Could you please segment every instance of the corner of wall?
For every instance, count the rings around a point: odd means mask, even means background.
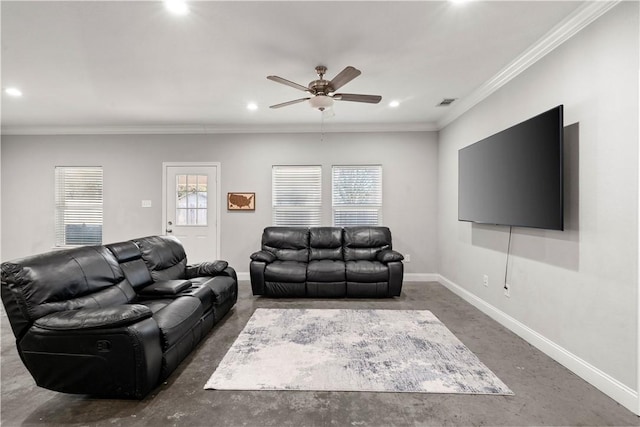
[[[637,415],[640,415],[638,405],[640,398],[638,391],[632,389],[586,361],[539,333],[465,289],[442,275],[438,275],[438,281],[450,290],[501,324],[547,355],[561,364]]]

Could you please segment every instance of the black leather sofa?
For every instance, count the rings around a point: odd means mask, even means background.
[[[188,266],[185,251],[177,239],[165,236],[152,236],[119,243],[54,251],[1,264],[1,297],[14,334],[21,359],[39,386],[60,392],[86,394],[104,397],[141,398],[167,377],[202,339],[215,323],[228,313],[237,300],[237,273],[222,260]]]
[[[263,230],[261,250],[252,254],[250,264],[250,276],[253,294],[277,297],[391,297],[400,295],[403,281],[403,256],[392,249],[391,233],[388,227],[313,227],[309,228],[291,227],[268,227]]]

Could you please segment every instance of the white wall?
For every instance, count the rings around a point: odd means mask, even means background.
[[[439,133],[438,248],[438,271],[449,286],[502,320],[519,333],[533,337],[549,352],[566,353],[559,356],[573,370],[585,369],[592,382],[630,407],[637,396],[638,344],[638,129],[639,12],[637,2],[623,2]],[[507,278],[512,287],[510,299],[503,295],[508,227],[476,225],[457,221],[457,192],[458,150],[481,139],[558,105],[564,104],[566,172],[565,232],[514,228]],[[482,286],[483,273],[490,276],[490,287]]]
[[[2,260],[2,247],[1,243],[2,239],[2,225],[1,227],[2,221],[2,172],[1,174],[2,164],[1,156],[2,150],[2,142],[0,137],[0,260]]]
[[[395,249],[411,255],[411,262],[405,265],[405,273],[435,274],[436,270],[437,135],[433,132],[385,133],[326,133],[321,142],[319,134],[138,135],[2,136],[2,254],[4,260],[52,250],[54,242],[53,208],[54,204],[53,178],[55,165],[101,165],[104,169],[104,243],[114,242],[162,232],[162,162],[208,161],[221,163],[221,258],[226,260],[240,272],[248,272],[249,255],[259,249],[262,229],[271,224],[271,166],[275,164],[318,164],[323,166],[324,225],[331,224],[331,164],[383,164],[383,221],[391,229]],[[256,212],[226,212],[226,194],[233,191],[256,192]],[[152,200],[153,208],[141,208],[142,199]]]

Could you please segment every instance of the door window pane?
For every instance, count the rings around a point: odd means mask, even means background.
[[[176,225],[182,226],[197,225],[203,226],[207,225],[208,209],[207,191],[208,187],[208,175],[186,174],[182,175],[176,175]]]

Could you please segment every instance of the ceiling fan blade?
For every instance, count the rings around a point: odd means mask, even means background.
[[[267,79],[283,84],[287,85],[294,88],[307,92],[310,92],[309,88],[306,87],[291,81],[285,79],[278,76],[267,76]]]
[[[308,98],[303,98],[278,104],[272,105],[268,108],[272,108],[272,109],[284,107],[290,105],[291,105],[309,100],[310,98],[306,97]]]
[[[334,100],[345,101],[359,102],[376,104],[380,102],[382,98],[381,96],[377,95],[349,94],[342,93],[340,94],[335,94],[333,97]]]
[[[361,71],[351,66],[348,66],[343,70],[331,80],[329,84],[334,91],[338,89],[355,78],[361,74]]]

